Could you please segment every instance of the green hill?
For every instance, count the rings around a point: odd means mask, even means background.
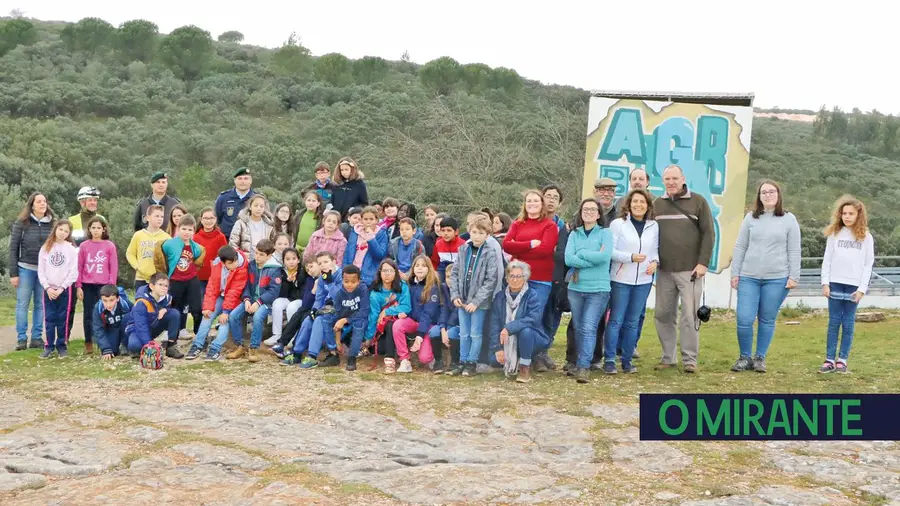
[[[521,78],[515,71],[478,64],[461,65],[447,56],[422,65],[373,57],[352,60],[334,53],[313,58],[292,34],[281,48],[273,50],[241,44],[239,32],[226,32],[216,41],[199,27],[183,27],[163,36],[151,22],[137,20],[115,27],[93,17],[71,24],[7,18],[0,21],[0,254],[6,255],[10,224],[28,193],[42,189],[60,215],[76,210],[75,192],[89,183],[102,189],[101,212],[111,220],[113,237],[120,245],[127,241],[133,204],[148,191],[148,176],[157,169],[170,171],[173,191],[194,211],[211,204],[217,193],[231,186],[231,171],[242,164],[255,169],[254,183],[273,201],[299,202],[298,190],[311,181],[313,164],[351,154],[359,160],[373,198],[399,196],[421,206],[435,201],[457,214],[485,206],[515,212],[521,190],[554,181],[562,185],[571,209],[581,186],[588,92],[570,87],[548,86]],[[866,154],[864,147],[815,133],[813,125],[758,118],[754,123],[750,181],[767,176],[785,183],[788,207],[797,213],[804,228],[804,255],[820,255],[825,244],[820,235],[836,196],[850,191],[868,202],[879,254],[900,254],[900,232],[893,217],[900,211],[900,175],[898,162]]]

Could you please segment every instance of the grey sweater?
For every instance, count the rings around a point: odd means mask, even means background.
[[[779,218],[771,212],[766,212],[754,219],[752,213],[748,213],[742,222],[738,238],[734,248],[731,270],[731,277],[745,276],[758,279],[775,279],[787,277],[799,282],[801,257],[801,240],[799,224],[793,214],[786,212]]]

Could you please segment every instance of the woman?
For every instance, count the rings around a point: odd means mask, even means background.
[[[297,213],[293,219],[295,230],[296,249],[302,254],[307,246],[313,233],[321,227],[324,208],[323,200],[320,194],[314,191],[308,191],[304,196],[304,208]]]
[[[189,212],[183,204],[178,204],[172,208],[167,226],[166,231],[170,237],[177,237],[178,233],[178,228],[181,218]]]
[[[241,210],[230,235],[229,242],[235,248],[244,251],[252,261],[255,257],[255,246],[262,239],[274,240],[275,233],[273,217],[268,206],[268,202],[264,196],[260,194],[251,196],[245,208]]]
[[[531,269],[527,263],[515,260],[506,265],[506,289],[497,293],[493,300],[491,311],[491,348],[497,361],[504,366],[506,376],[517,375],[516,382],[527,383],[531,381],[531,371],[532,357],[539,354],[550,346],[551,340],[544,331],[542,324],[543,304],[537,291],[530,288]]]
[[[368,328],[366,335],[367,343],[375,342],[375,354],[384,356],[385,373],[391,374],[396,372],[396,364],[395,360],[396,350],[393,338],[393,323],[402,315],[405,319],[412,311],[409,287],[406,282],[402,281],[397,265],[391,259],[384,259],[378,266],[375,279],[370,288],[370,299]]]
[[[639,335],[640,322],[659,262],[659,228],[654,218],[653,199],[650,193],[643,189],[636,189],[629,192],[621,204],[621,215],[609,225],[613,241],[611,270],[611,291],[610,314],[604,337],[604,372],[615,373],[615,356],[620,348],[622,369],[624,373],[636,373],[637,369],[632,364]]]
[[[493,235],[498,241],[502,241],[504,239],[510,228],[512,221],[511,217],[507,213],[501,212],[495,215],[493,219]]]
[[[16,308],[15,312],[17,339],[16,352],[27,349],[28,313],[29,305],[33,302],[31,338],[31,348],[43,348],[43,290],[38,280],[38,266],[40,250],[49,237],[55,221],[55,216],[45,195],[36,191],[28,197],[26,203],[13,224],[10,239],[10,252],[8,270],[11,284],[16,290]]]
[[[322,228],[314,232],[310,238],[307,246],[303,253],[304,263],[315,261],[316,255],[322,251],[328,251],[332,253],[336,259],[343,260],[347,244],[347,240],[339,230],[340,220],[340,214],[333,210],[325,211],[322,222],[323,224]]]
[[[789,290],[797,286],[799,280],[801,260],[801,238],[799,225],[794,215],[783,210],[783,197],[780,185],[767,179],[758,186],[754,210],[746,215],[742,223],[734,250],[731,268],[731,287],[737,290],[737,337],[740,355],[731,370],[735,372],[754,370],[762,373],[766,372],[766,355],[774,335],[776,318]],[[757,334],[756,353],[753,355],[753,322],[757,320]]]
[[[578,214],[575,219],[574,229],[569,236],[565,251],[565,263],[569,270],[566,276],[568,283],[568,298],[571,310],[572,320],[576,330],[576,343],[577,355],[575,369],[571,371],[578,383],[588,383],[591,363],[597,343],[596,332],[599,320],[606,312],[610,294],[610,262],[613,248],[611,231],[602,226],[599,205],[592,197],[581,201]],[[615,347],[613,347],[613,357],[612,370],[615,371]]]
[[[338,162],[333,178],[335,185],[332,197],[333,203],[333,209],[341,213],[342,219],[346,219],[347,214],[352,207],[364,207],[368,205],[367,187],[364,178],[363,172],[359,170],[355,160],[349,157],[344,157]]]

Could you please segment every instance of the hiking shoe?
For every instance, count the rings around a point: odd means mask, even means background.
[[[87,355],[92,355],[93,353],[93,343],[91,342],[85,342],[84,345],[84,354]]]
[[[302,369],[310,369],[318,367],[319,363],[315,358],[308,356],[304,357],[299,366]]]
[[[170,342],[166,347],[166,354],[165,352],[166,357],[174,359],[182,359],[185,355],[179,350],[174,342]]]
[[[640,357],[640,355],[637,349],[635,349],[632,354],[632,359],[639,359]]]
[[[280,359],[285,357],[285,353],[283,345],[277,344],[271,348],[272,353]]]
[[[333,367],[340,366],[340,357],[335,353],[329,353],[320,365],[323,367]]]
[[[222,355],[220,351],[216,351],[210,350],[207,353],[205,360],[208,361],[218,361],[220,360]]]
[[[544,366],[549,370],[555,370],[557,367],[557,365],[552,359],[547,351],[544,351],[539,354],[539,357]]]
[[[356,363],[357,359],[357,357],[353,356],[348,356],[347,359],[346,364],[346,368],[345,366],[346,371],[356,371],[357,369]]]
[[[834,372],[836,368],[835,363],[830,361],[826,360],[823,364],[818,370],[819,373],[829,373]]]
[[[605,362],[603,366],[603,370],[604,374],[610,375],[614,375],[618,373],[615,362]]]
[[[55,351],[48,347],[45,347],[44,350],[39,357],[41,359],[47,359],[51,358],[54,352]]]
[[[604,365],[603,362],[595,362],[590,365],[590,370],[594,371],[598,371],[603,369]]]
[[[246,355],[247,350],[241,345],[239,345],[231,351],[225,355],[227,360],[228,359],[230,360],[239,359]]]
[[[573,375],[575,376],[576,382],[581,384],[585,384],[589,383],[590,379],[590,369],[583,369],[579,368],[574,371]]]
[[[385,370],[383,371],[387,374],[392,374],[396,372],[396,363],[394,359],[389,357],[384,359],[384,364]]]
[[[254,363],[259,362],[260,358],[259,356],[258,349],[256,348],[251,348],[248,352],[248,362]]]
[[[461,376],[465,368],[463,364],[456,364],[451,367],[445,374],[447,375],[454,376]]]
[[[271,347],[275,346],[279,341],[281,336],[279,335],[274,335],[264,341],[264,345]]]
[[[531,380],[531,367],[529,366],[520,365],[519,367],[518,374],[516,378],[516,383],[529,383]]]
[[[196,345],[192,345],[189,350],[185,357],[186,360],[194,360],[200,356],[202,349]]]
[[[753,358],[752,369],[753,370],[760,373],[766,373],[767,370],[766,365],[766,361],[764,357],[758,357]]]
[[[18,341],[16,346],[15,351],[23,351],[27,349],[27,341]]]
[[[291,353],[284,356],[282,362],[281,360],[280,365],[286,366],[295,365],[301,361],[297,355]]]
[[[409,373],[413,372],[413,369],[411,363],[409,359],[403,359],[405,360],[401,360],[399,367],[397,368],[397,372],[400,373]]]
[[[543,373],[550,371],[547,365],[544,361],[543,355],[539,355],[536,359],[533,360],[533,366],[534,372],[539,373]]]
[[[741,356],[734,364],[731,369],[732,372],[739,372],[754,369],[754,363],[750,357]]]
[[[659,363],[653,368],[658,371],[664,370],[671,369],[676,367],[676,364]]]
[[[435,374],[443,374],[445,371],[443,360],[439,361],[434,360],[433,365],[432,372]]]
[[[63,348],[64,349],[58,349],[57,352],[57,356],[60,360],[68,357],[67,349]]]
[[[44,348],[45,347],[43,341],[39,339],[32,339],[29,344],[29,348],[36,349]]]
[[[838,361],[835,366],[835,372],[843,374],[850,372],[846,363],[841,361]],[[63,351],[64,352],[59,352],[61,353],[65,352]]]
[[[626,374],[634,374],[638,372],[638,369],[631,363],[627,362],[623,362],[622,365],[622,372]]]
[[[692,364],[685,364],[683,367],[683,372],[687,374],[692,374],[696,373],[696,365]]]
[[[567,376],[573,376],[574,374],[574,370],[578,368],[577,367],[576,365],[570,362],[566,362],[566,363],[563,367],[563,372],[565,372]]]

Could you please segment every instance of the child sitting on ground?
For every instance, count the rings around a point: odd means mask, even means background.
[[[288,319],[278,336],[273,336],[265,341],[266,345],[272,346],[271,351],[279,358],[285,358],[285,351],[298,332],[304,320],[310,313],[315,302],[315,289],[316,281],[321,274],[321,270],[314,255],[310,260],[306,262],[299,306],[292,312],[288,309]],[[292,284],[286,280],[283,286],[289,286]]]
[[[93,337],[100,348],[103,360],[110,360],[115,356],[123,354],[127,351],[126,328],[130,319],[130,313],[132,305],[116,285],[108,284],[101,287],[99,293],[100,299],[89,311],[93,311],[91,320]]]
[[[211,264],[210,275],[203,302],[203,320],[185,359],[192,360],[198,358],[202,351],[206,347],[209,333],[214,324],[220,329],[207,352],[206,361],[220,360],[222,347],[229,337],[229,316],[234,309],[242,304],[242,296],[248,277],[249,260],[242,251],[236,250],[232,245],[226,245],[219,248],[217,257]]]
[[[336,265],[332,253],[325,251],[316,254],[321,273],[315,288],[315,302],[309,316],[305,318],[295,338],[293,354],[285,358],[282,365],[291,365],[299,363],[302,369],[310,369],[319,366],[336,366],[340,364],[333,328],[336,320],[334,301],[338,290],[342,287],[342,269]],[[327,358],[320,364],[317,359],[324,341],[329,351]],[[305,352],[307,357],[300,359]]]
[[[458,310],[454,305],[450,295],[449,285],[443,282],[442,287],[443,298],[437,325],[431,327],[429,334],[432,344],[432,349],[435,360],[433,370],[434,374],[439,374],[451,371],[458,367],[459,359],[459,327]],[[449,348],[450,361],[449,366],[445,369],[443,354],[445,348]],[[447,264],[447,276],[451,277],[454,264]]]
[[[419,361],[423,366],[431,368],[434,360],[431,340],[427,336],[431,327],[439,318],[442,297],[440,282],[429,259],[423,255],[416,258],[412,264],[412,271],[408,282],[410,295],[411,310],[410,314],[401,313],[393,325],[392,334],[400,363],[397,373],[412,373],[412,367],[409,354],[418,352]],[[408,344],[408,335],[414,335],[414,340],[412,347]]]
[[[365,334],[368,322],[369,310],[369,296],[367,287],[361,283],[361,273],[359,268],[354,265],[349,265],[343,269],[342,282],[342,287],[335,295],[335,306],[337,310],[336,316],[337,320],[334,325],[335,337],[336,342],[345,342],[343,338],[343,329],[349,325],[351,329],[349,337],[349,350],[347,354],[346,371],[356,371],[356,362]]]
[[[250,263],[248,271],[248,279],[242,295],[243,303],[238,305],[229,315],[229,326],[232,337],[237,347],[226,355],[226,359],[239,359],[246,354],[249,362],[254,363],[260,361],[258,349],[262,342],[263,331],[274,301],[279,295],[282,282],[282,266],[272,257],[275,250],[272,240],[262,239],[255,245],[255,257]],[[242,320],[245,315],[252,315],[252,326],[249,350],[243,346],[243,336],[245,329],[245,325]]]
[[[166,357],[180,359],[184,356],[176,347],[180,323],[180,312],[171,307],[172,298],[168,295],[169,285],[169,279],[165,273],[158,272],[150,276],[148,284],[138,288],[134,305],[131,310],[130,319],[126,328],[126,332],[128,339],[128,349],[133,358],[138,358],[142,347],[165,331],[167,332]]]

